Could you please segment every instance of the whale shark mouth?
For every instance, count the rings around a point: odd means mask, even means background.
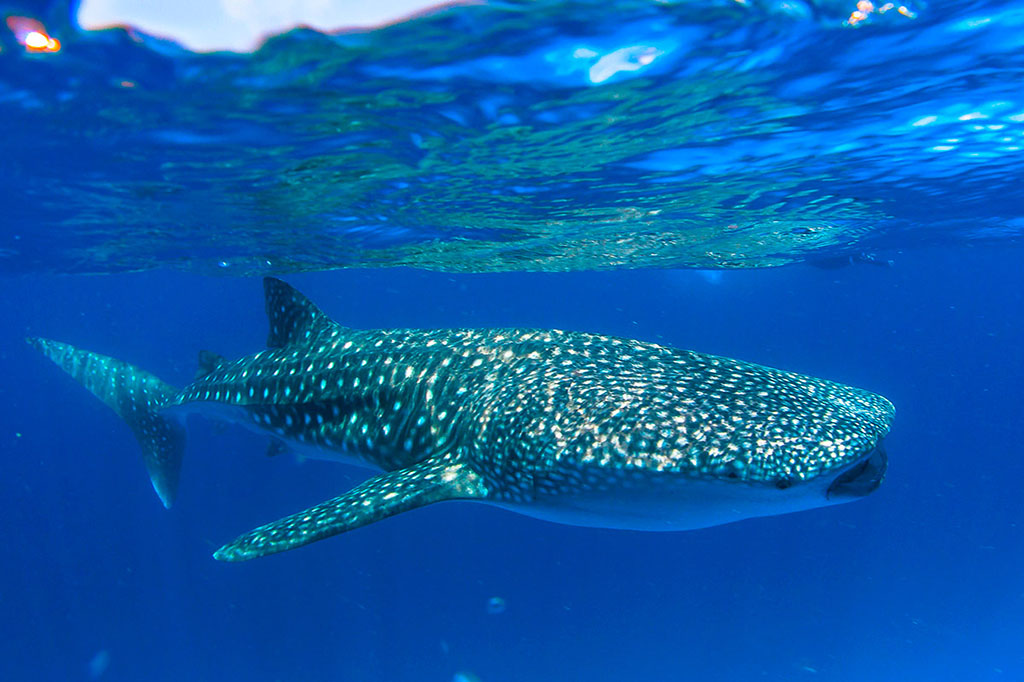
[[[835,478],[827,490],[826,497],[831,500],[835,499],[854,498],[864,497],[877,489],[883,480],[887,469],[887,455],[880,442],[871,452]]]

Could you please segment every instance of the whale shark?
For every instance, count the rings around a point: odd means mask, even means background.
[[[285,451],[359,465],[380,472],[339,496],[247,532],[214,552],[217,560],[240,561],[289,550],[436,502],[456,499],[483,502],[537,518],[574,525],[641,530],[685,530],[848,502],[871,494],[883,480],[888,460],[883,444],[894,417],[894,406],[880,394],[747,362],[635,340],[589,333],[536,329],[361,330],[340,326],[288,283],[267,277],[263,283],[270,328],[266,350],[231,361],[203,350],[195,380],[179,389],[126,362],[40,337],[27,341],[87,388],[126,421],[139,442],[153,488],[166,508],[175,501],[189,415],[198,414],[239,424],[270,437],[270,453]]]

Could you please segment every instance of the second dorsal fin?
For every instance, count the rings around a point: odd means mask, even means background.
[[[225,361],[224,357],[211,351],[205,350],[200,350],[198,357],[198,366],[195,378],[198,379],[208,375],[222,365]]]
[[[272,348],[278,348],[297,343],[305,343],[322,334],[333,334],[338,329],[337,325],[306,297],[288,284],[275,278],[267,277],[264,282],[266,309],[270,326],[267,345]]]

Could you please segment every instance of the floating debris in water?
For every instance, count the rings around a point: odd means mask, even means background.
[[[106,650],[100,650],[89,660],[88,668],[89,678],[92,680],[97,680],[105,673],[110,663],[110,653]]]
[[[504,613],[506,610],[507,605],[504,599],[498,596],[495,596],[488,599],[486,609],[488,614],[497,615]]]

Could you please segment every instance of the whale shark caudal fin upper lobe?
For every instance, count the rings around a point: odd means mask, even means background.
[[[213,553],[216,559],[226,561],[242,561],[292,549],[375,522],[384,518],[443,500],[482,499],[487,495],[481,476],[464,463],[445,458],[424,461],[406,468],[384,473],[368,480],[342,495],[244,534]]]
[[[67,344],[40,338],[27,338],[27,342],[40,351],[78,381],[120,416],[132,430],[142,449],[144,462],[155,490],[166,508],[170,508],[176,496],[185,441],[185,429],[176,421],[161,416],[157,411],[176,394],[178,390],[154,376],[127,363],[99,354],[75,348]]]

